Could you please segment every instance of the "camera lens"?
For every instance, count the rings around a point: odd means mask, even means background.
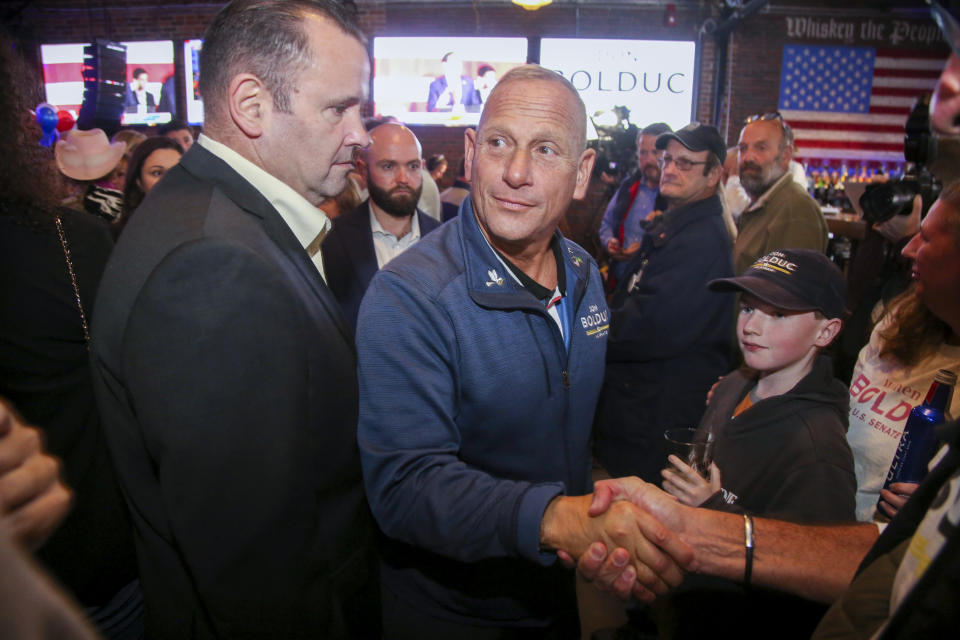
[[[919,193],[918,184],[914,181],[900,181],[868,185],[860,200],[860,205],[864,213],[863,219],[871,225],[884,222],[896,215],[908,215],[911,211],[914,197]]]

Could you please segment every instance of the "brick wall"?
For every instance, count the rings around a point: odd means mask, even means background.
[[[891,5],[885,5],[887,10],[869,10],[870,5],[880,7],[879,3],[858,3],[848,7],[817,11],[798,3],[795,7],[781,5],[774,10],[759,13],[746,21],[730,36],[730,101],[724,101],[719,126],[722,134],[726,130],[729,143],[735,144],[744,119],[749,115],[777,110],[783,45],[795,44],[861,46],[921,50],[941,54],[945,59],[949,51],[932,22],[922,10],[909,9],[891,10]],[[798,21],[805,21],[809,28],[798,28]],[[841,25],[850,27],[849,31],[839,29]],[[825,37],[818,37],[818,26]]]
[[[651,2],[576,2],[560,0],[536,12],[527,12],[506,2],[478,2],[452,1],[427,3],[357,0],[362,25],[372,35],[431,35],[559,37],[606,37],[695,40],[698,27],[710,18],[720,21],[715,13],[718,3],[705,0],[677,0],[677,26],[665,27],[665,5]],[[797,37],[788,33],[787,18],[805,17],[823,21],[883,22],[889,36],[893,33],[896,21],[930,25],[929,19],[908,0],[879,3],[849,3],[843,7],[827,0],[781,0],[741,23],[728,38],[726,65],[721,65],[713,37],[704,37],[700,51],[699,99],[695,115],[700,122],[712,122],[714,110],[714,77],[719,67],[726,68],[727,89],[721,97],[720,121],[716,123],[731,145],[736,142],[744,116],[775,109],[779,91],[779,72],[783,45],[788,42],[836,42],[828,38]],[[180,40],[199,37],[222,3],[191,0],[167,3],[156,0],[39,0],[29,4],[9,25],[39,69],[39,43],[87,41],[98,36],[117,40],[168,39]],[[603,186],[594,185],[584,202],[572,205],[565,225],[572,238],[589,246],[603,207]],[[451,162],[446,181],[452,180],[455,167],[463,153],[463,128],[415,127],[427,154],[444,153]],[[851,44],[879,44],[862,38],[858,30]],[[943,48],[942,43],[917,42],[915,46]],[[182,50],[175,48],[179,68]]]

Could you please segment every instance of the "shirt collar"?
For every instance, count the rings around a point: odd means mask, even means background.
[[[385,230],[373,212],[372,205],[368,201],[368,205],[371,229],[372,233],[387,236],[399,240],[408,238],[412,241],[420,240],[420,230],[418,216],[415,211],[412,218],[410,231],[401,238],[397,238],[391,233]]]
[[[536,282],[493,246],[488,240],[488,244],[502,264],[504,264],[519,284],[541,301],[547,302],[555,295],[562,297],[566,295],[566,272],[559,240],[559,236],[555,233],[551,238],[550,248],[556,262],[557,274],[557,287],[552,291]]]
[[[766,202],[779,187],[787,181],[792,179],[791,173],[789,170],[783,175],[760,196],[757,200],[747,207],[746,211],[753,211],[763,207]]]
[[[313,205],[288,185],[270,174],[229,147],[214,140],[205,134],[201,134],[197,139],[197,143],[225,162],[262,194],[277,211],[303,247],[307,250],[316,253],[322,240],[330,230],[331,222],[321,210]]]

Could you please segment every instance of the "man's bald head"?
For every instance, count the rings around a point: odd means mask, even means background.
[[[388,122],[378,125],[369,131],[371,144],[360,152],[358,167],[365,175],[372,205],[393,217],[407,217],[413,215],[422,190],[421,163],[422,151],[419,141],[410,129],[399,123]]]
[[[385,122],[369,130],[371,144],[360,151],[360,158],[366,161],[371,150],[378,146],[382,149],[385,145],[392,144],[403,144],[412,141],[416,148],[419,155],[422,156],[422,145],[412,131],[403,124],[395,122]]]
[[[486,105],[495,102],[498,93],[503,92],[506,87],[515,82],[546,81],[564,87],[571,97],[571,110],[574,114],[574,127],[570,132],[575,148],[579,151],[583,151],[586,147],[586,112],[584,103],[578,91],[566,78],[555,72],[535,64],[527,64],[510,70],[501,78],[493,89],[485,104],[477,129],[478,133],[482,130],[486,120],[487,110]]]
[[[465,155],[472,182],[471,201],[478,224],[492,246],[509,255],[544,255],[560,220],[574,199],[582,199],[586,193],[595,158],[594,149],[585,149],[585,108],[575,90],[558,74],[531,64],[508,73],[496,86],[485,105],[478,129],[465,131]]]

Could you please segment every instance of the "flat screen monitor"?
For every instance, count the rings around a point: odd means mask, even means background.
[[[192,39],[184,42],[184,53],[183,57],[184,67],[184,83],[186,94],[186,100],[187,122],[191,125],[203,125],[203,103],[200,97],[198,87],[200,68],[200,54],[202,47],[202,39]]]
[[[176,114],[175,75],[173,41],[122,42],[127,47],[125,96],[121,125],[155,125],[169,122]],[[44,45],[40,46],[47,102],[61,109],[69,111],[76,117],[83,101],[84,88],[81,71],[86,43]]]
[[[374,70],[373,91],[374,113],[379,116],[393,116],[408,124],[456,126],[472,126],[478,123],[483,104],[498,77],[527,61],[527,38],[457,37],[376,37],[373,43]]]
[[[615,107],[627,107],[630,121],[641,128],[654,122],[664,122],[676,129],[689,123],[693,118],[695,41],[542,38],[540,49],[540,65],[563,74],[576,87],[585,103],[588,115],[596,125],[611,126],[617,123]]]

